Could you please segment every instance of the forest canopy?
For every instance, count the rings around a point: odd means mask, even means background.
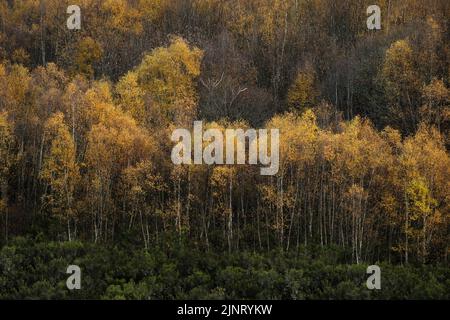
[[[347,252],[344,262],[357,264],[375,261],[425,264],[448,263],[450,236],[450,94],[449,0],[377,1],[382,13],[381,30],[366,29],[366,7],[373,1],[295,0],[113,0],[79,0],[82,18],[81,30],[69,30],[66,26],[68,0],[9,0],[0,2],[0,242],[6,246],[15,236],[42,237],[50,241],[78,241],[108,245],[125,241],[145,250],[182,242],[209,252],[288,252],[311,246],[335,246]],[[203,120],[207,128],[276,128],[280,130],[280,169],[273,177],[260,176],[258,167],[247,165],[174,165],[170,159],[170,133],[177,127],[191,127],[194,120]],[[122,288],[110,287],[104,294],[112,297]]]

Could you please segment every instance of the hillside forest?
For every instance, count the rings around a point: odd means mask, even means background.
[[[450,2],[446,0],[376,0],[381,10],[381,30],[368,30],[366,9],[374,0],[76,0],[5,0],[0,2],[0,298],[262,298],[266,299],[343,298],[449,298],[450,208]],[[263,176],[256,165],[173,165],[171,133],[175,128],[192,128],[194,120],[202,120],[205,128],[276,128],[280,130],[280,166],[277,175]],[[88,281],[91,291],[71,293],[64,288],[66,266],[76,260],[93,272]],[[365,288],[365,264],[383,263],[391,275],[391,289],[369,294]],[[68,30],[66,8],[76,1],[81,9],[81,30]]]

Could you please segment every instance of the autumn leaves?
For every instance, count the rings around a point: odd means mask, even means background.
[[[279,169],[279,129],[271,129],[269,133],[267,129],[248,129],[245,131],[240,128],[235,129],[212,127],[203,132],[203,125],[202,121],[195,121],[192,135],[190,130],[182,128],[175,129],[172,133],[171,140],[178,143],[172,148],[171,158],[173,163],[177,165],[185,164],[189,165],[193,163],[199,165],[204,163],[208,165],[221,165],[225,164],[229,165],[242,164],[260,164],[267,167],[262,167],[259,172],[263,175],[275,175]],[[204,148],[203,142],[207,143]]]
[[[115,1],[86,1],[82,29],[75,31],[65,29],[66,3],[46,0],[47,11],[40,12],[36,2],[28,1],[29,7],[0,4],[2,19],[0,80],[0,162],[2,230],[6,236],[14,224],[27,226],[37,217],[47,224],[43,229],[53,238],[111,242],[127,233],[135,236],[146,247],[172,239],[187,239],[201,248],[269,250],[275,247],[287,250],[305,245],[338,245],[349,250],[355,263],[379,256],[399,261],[444,261],[448,254],[449,171],[448,138],[448,69],[445,18],[417,9],[406,11],[398,4],[380,4],[384,20],[392,26],[369,34],[366,27],[365,4],[348,1],[343,6],[326,1]],[[175,165],[171,160],[171,132],[180,127],[190,131],[195,121],[201,121],[204,129],[226,143],[226,129],[241,129],[243,138],[236,146],[236,156],[226,166],[226,148],[220,161],[214,158],[221,147],[208,149],[211,156],[206,163]],[[253,158],[237,154],[253,132],[253,127],[279,131],[279,161],[273,176],[261,176]],[[413,22],[427,14],[414,33],[401,20]],[[18,217],[11,227],[10,215]],[[200,141],[206,149],[211,141]]]
[[[261,249],[277,246],[286,250],[313,243],[324,245],[336,244],[349,249],[356,263],[376,253],[407,261],[413,257],[422,261],[445,258],[447,252],[449,199],[450,163],[443,136],[438,130],[422,123],[416,134],[404,139],[398,131],[388,127],[380,132],[368,121],[358,117],[344,122],[329,104],[317,103],[314,73],[307,71],[299,74],[288,96],[292,111],[274,116],[265,123],[267,130],[279,129],[279,170],[271,177],[260,176],[257,166],[220,164],[174,165],[169,158],[173,145],[169,138],[174,129],[192,124],[198,113],[196,79],[199,75],[202,51],[189,45],[182,38],[173,38],[168,46],[155,49],[144,58],[141,63],[114,83],[105,80],[89,81],[80,75],[70,78],[53,64],[30,71],[18,65],[2,64],[0,95],[4,112],[0,118],[2,166],[2,212],[6,217],[10,195],[30,205],[38,201],[35,214],[45,216],[55,223],[54,236],[64,239],[90,239],[94,241],[111,241],[125,230],[135,230],[146,248],[171,233],[192,238],[203,246],[223,246],[231,251],[248,242]],[[203,123],[204,129],[224,133],[230,128],[242,129],[242,137],[252,132],[248,122],[224,120]],[[394,76],[389,63],[406,50],[401,42],[388,52],[383,73],[388,81]],[[433,82],[425,91],[430,104],[436,103],[436,92],[441,92],[439,83]],[[401,85],[407,80],[389,83],[402,104],[407,95]],[[394,63],[405,69],[409,65]],[[235,161],[243,158],[236,154]]]

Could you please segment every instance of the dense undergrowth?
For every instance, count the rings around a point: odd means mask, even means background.
[[[381,290],[368,290],[366,286],[366,264],[346,264],[346,253],[337,248],[303,248],[298,252],[284,252],[274,251],[265,253],[245,252],[227,253],[207,252],[177,244],[163,248],[141,249],[131,245],[110,246],[79,242],[51,242],[20,238],[16,238],[0,249],[0,299],[450,299],[450,270],[447,266],[429,265],[394,265],[383,262],[377,264],[381,267]],[[70,291],[66,287],[66,269],[71,264],[80,265],[82,289]]]

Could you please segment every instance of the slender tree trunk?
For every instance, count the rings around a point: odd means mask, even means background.
[[[6,206],[5,213],[5,242],[8,243],[8,209]]]
[[[408,264],[408,231],[409,213],[409,209],[408,198],[405,190],[405,263]],[[406,188],[405,189],[406,191]]]
[[[41,45],[41,51],[42,65],[45,66],[46,64],[46,58],[45,39],[45,28],[44,23],[45,9],[46,11],[45,4],[45,0],[40,0],[40,27],[41,37],[40,41]]]
[[[67,217],[67,227],[68,237],[68,241],[70,242],[72,241],[71,234],[70,223],[70,219],[71,218]]]
[[[232,207],[232,190],[233,186],[232,175],[230,171],[229,182],[229,202],[228,215],[229,213],[228,220],[228,248],[230,253],[231,253],[232,247],[233,229],[232,231],[232,218],[233,214]]]
[[[258,239],[259,249],[262,250],[261,234],[260,229],[260,211],[259,198],[257,199],[256,208],[257,226],[257,231]]]

